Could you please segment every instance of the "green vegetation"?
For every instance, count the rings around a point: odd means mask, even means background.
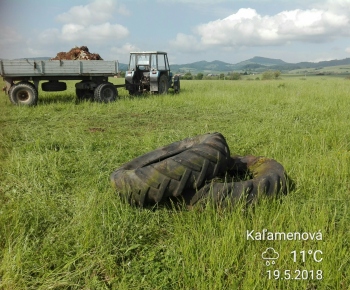
[[[62,93],[47,93],[40,91],[38,107],[13,107],[3,92],[0,97],[0,289],[348,289],[350,282],[349,184],[350,168],[350,81],[343,78],[316,77],[300,79],[283,77],[279,80],[263,81],[207,81],[203,80],[181,81],[181,94],[155,95],[129,97],[124,89],[119,90],[120,99],[116,103],[102,104],[75,101],[74,82],[68,82],[69,90]],[[231,209],[177,210],[169,208],[137,209],[122,203],[110,184],[109,175],[118,166],[142,154],[164,145],[192,136],[215,131],[221,132],[226,138],[232,154],[267,156],[281,162],[294,182],[294,188],[279,200],[262,200],[254,206],[239,205]],[[264,228],[273,233],[311,233],[306,240],[252,240],[247,233],[263,232]],[[274,280],[274,269],[290,270],[293,278],[299,277],[293,270],[308,270],[308,280]],[[267,266],[261,255],[270,246],[280,254],[276,264]],[[318,264],[308,253],[303,263],[301,254],[294,263],[292,252],[309,251],[317,251]],[[322,240],[310,237],[315,233],[322,234]],[[322,269],[322,277],[315,273]]]
[[[278,71],[269,70],[262,73],[262,80],[267,80],[276,79],[282,74],[280,73],[282,72]]]

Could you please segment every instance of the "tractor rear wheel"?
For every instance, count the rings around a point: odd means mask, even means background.
[[[168,86],[168,81],[167,76],[163,74],[160,78],[159,80],[158,89],[158,94],[167,94],[168,92],[169,87]]]

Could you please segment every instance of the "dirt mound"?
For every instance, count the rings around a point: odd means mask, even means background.
[[[95,53],[90,53],[88,47],[84,46],[80,46],[82,47],[76,47],[72,48],[69,52],[61,52],[57,53],[56,57],[55,57],[50,60],[103,60],[99,54]]]

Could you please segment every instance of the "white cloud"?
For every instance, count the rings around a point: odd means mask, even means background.
[[[134,45],[129,43],[126,43],[120,47],[112,47],[110,50],[110,52],[109,59],[118,60],[121,62],[128,63],[129,59],[129,53],[133,51],[140,51],[142,50],[138,47]]]
[[[314,5],[314,7],[322,10],[326,10],[331,11],[337,13],[342,13],[342,14],[350,12],[350,0],[329,0],[325,1],[320,1]]]
[[[175,49],[181,51],[196,52],[201,51],[205,49],[202,44],[198,41],[196,37],[192,35],[182,34],[184,33],[178,33],[175,39],[170,41],[170,45]]]
[[[210,22],[206,24],[200,25],[195,29],[200,36],[202,43],[205,45],[242,46],[281,45],[293,41],[301,41],[312,42],[327,41],[331,38],[339,36],[348,36],[350,30],[349,16],[315,9],[307,10],[300,10],[284,11],[273,16],[261,16],[253,9],[241,9],[236,13],[231,15],[224,19]]]
[[[126,37],[129,33],[128,29],[123,26],[118,24],[114,24],[106,23],[94,25],[85,26],[77,24],[71,23],[62,26],[61,30],[55,29],[48,29],[39,34],[39,41],[44,44],[54,41],[56,42],[58,41],[71,43],[75,44],[82,41],[85,43],[93,41],[105,41],[109,42],[112,40],[119,40]]]
[[[332,6],[334,9],[307,9],[303,10],[299,9],[281,12],[272,16],[266,15],[260,15],[255,9],[247,8],[243,8],[225,18],[198,25],[194,30],[195,35],[191,35],[177,34],[176,39],[170,42],[173,46],[177,46],[189,51],[194,49],[213,47],[229,48],[269,46],[283,45],[298,41],[311,43],[326,42],[337,38],[350,36],[350,4],[350,0],[335,0],[338,6]],[[339,8],[346,7],[348,9],[340,12]]]
[[[117,8],[117,2],[112,0],[95,0],[95,1],[84,6],[73,6],[69,11],[59,15],[57,18],[59,21],[64,23],[60,29],[47,29],[39,34],[39,40],[43,43],[53,41],[67,42],[75,45],[81,42],[88,43],[94,41],[101,41],[109,42],[112,40],[119,40],[124,38],[129,35],[128,29],[123,25],[115,23],[110,23],[108,20],[112,19],[117,12],[124,14],[128,13],[127,9],[123,6],[119,5]]]
[[[72,7],[69,11],[64,13],[57,16],[57,20],[64,23],[73,23],[80,24],[85,26],[109,21],[117,13],[125,15],[129,13],[124,5],[117,5],[117,1],[109,0],[96,0],[91,3],[84,6],[76,6]]]
[[[345,52],[350,54],[350,47],[347,47],[345,50]]]
[[[77,24],[67,24],[63,26],[59,36],[62,40],[73,41],[78,41],[82,40],[86,41],[97,40],[112,40],[110,39],[116,40],[121,39],[127,36],[130,32],[124,26],[117,24],[111,24],[108,22],[102,24],[85,26]]]
[[[112,53],[123,55],[128,54],[132,51],[141,51],[139,50],[141,49],[134,45],[129,43],[125,43],[123,46],[119,47],[112,47],[111,50]]]

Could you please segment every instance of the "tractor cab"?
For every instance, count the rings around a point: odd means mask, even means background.
[[[166,52],[153,51],[151,52],[131,52],[130,55],[128,70],[125,75],[125,85],[130,94],[135,94],[147,92],[154,92],[165,95],[170,87],[175,88],[173,84],[173,77],[170,68]],[[179,77],[176,75],[176,82],[179,89]]]

